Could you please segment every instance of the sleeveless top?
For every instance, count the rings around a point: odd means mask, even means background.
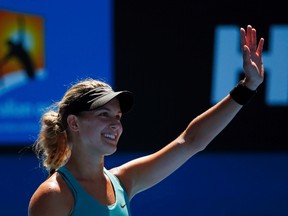
[[[84,189],[68,169],[64,166],[56,170],[62,177],[72,192],[74,197],[74,207],[70,215],[73,216],[127,216],[131,216],[129,199],[120,182],[118,178],[114,175],[104,168],[104,171],[106,175],[110,180],[113,186],[116,199],[115,203],[107,206],[100,203],[84,190]]]

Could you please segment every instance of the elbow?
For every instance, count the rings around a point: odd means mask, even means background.
[[[191,143],[191,148],[194,149],[192,150],[196,152],[200,152],[204,150],[205,150],[208,144],[203,143],[196,141],[198,142],[195,142]]]
[[[184,132],[183,140],[185,140],[184,142],[188,145],[190,150],[195,153],[200,152],[206,149],[206,148],[210,142],[210,138],[209,140],[205,137],[201,137],[197,136],[194,134],[185,134]]]

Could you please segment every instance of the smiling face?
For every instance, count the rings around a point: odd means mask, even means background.
[[[121,122],[122,113],[121,111],[119,102],[117,98],[115,98],[103,106],[91,111],[85,111],[81,112],[78,116],[74,116],[75,118],[75,123],[76,127],[73,130],[73,124],[69,125],[72,131],[76,132],[77,136],[72,136],[78,140],[73,145],[73,149],[77,144],[77,151],[86,151],[88,154],[91,153],[94,155],[97,154],[100,156],[113,154],[116,150],[118,141],[121,135],[123,130]]]

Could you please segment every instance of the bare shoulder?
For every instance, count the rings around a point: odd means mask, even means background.
[[[132,199],[133,195],[133,177],[131,172],[126,165],[126,164],[121,165],[121,166],[110,169],[109,171],[117,177],[121,183],[125,190],[129,198]]]
[[[55,216],[60,215],[69,215],[69,214],[73,207],[74,201],[73,195],[69,188],[58,173],[54,173],[54,174],[42,183],[36,190],[32,196],[30,200],[28,211],[30,216],[35,216],[42,215],[40,216],[53,215]]]

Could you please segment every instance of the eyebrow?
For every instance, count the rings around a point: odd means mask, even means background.
[[[102,106],[103,107],[99,107],[95,109],[91,110],[88,111],[111,111],[112,113],[112,109]],[[119,108],[118,114],[122,114],[121,108],[120,110]]]

